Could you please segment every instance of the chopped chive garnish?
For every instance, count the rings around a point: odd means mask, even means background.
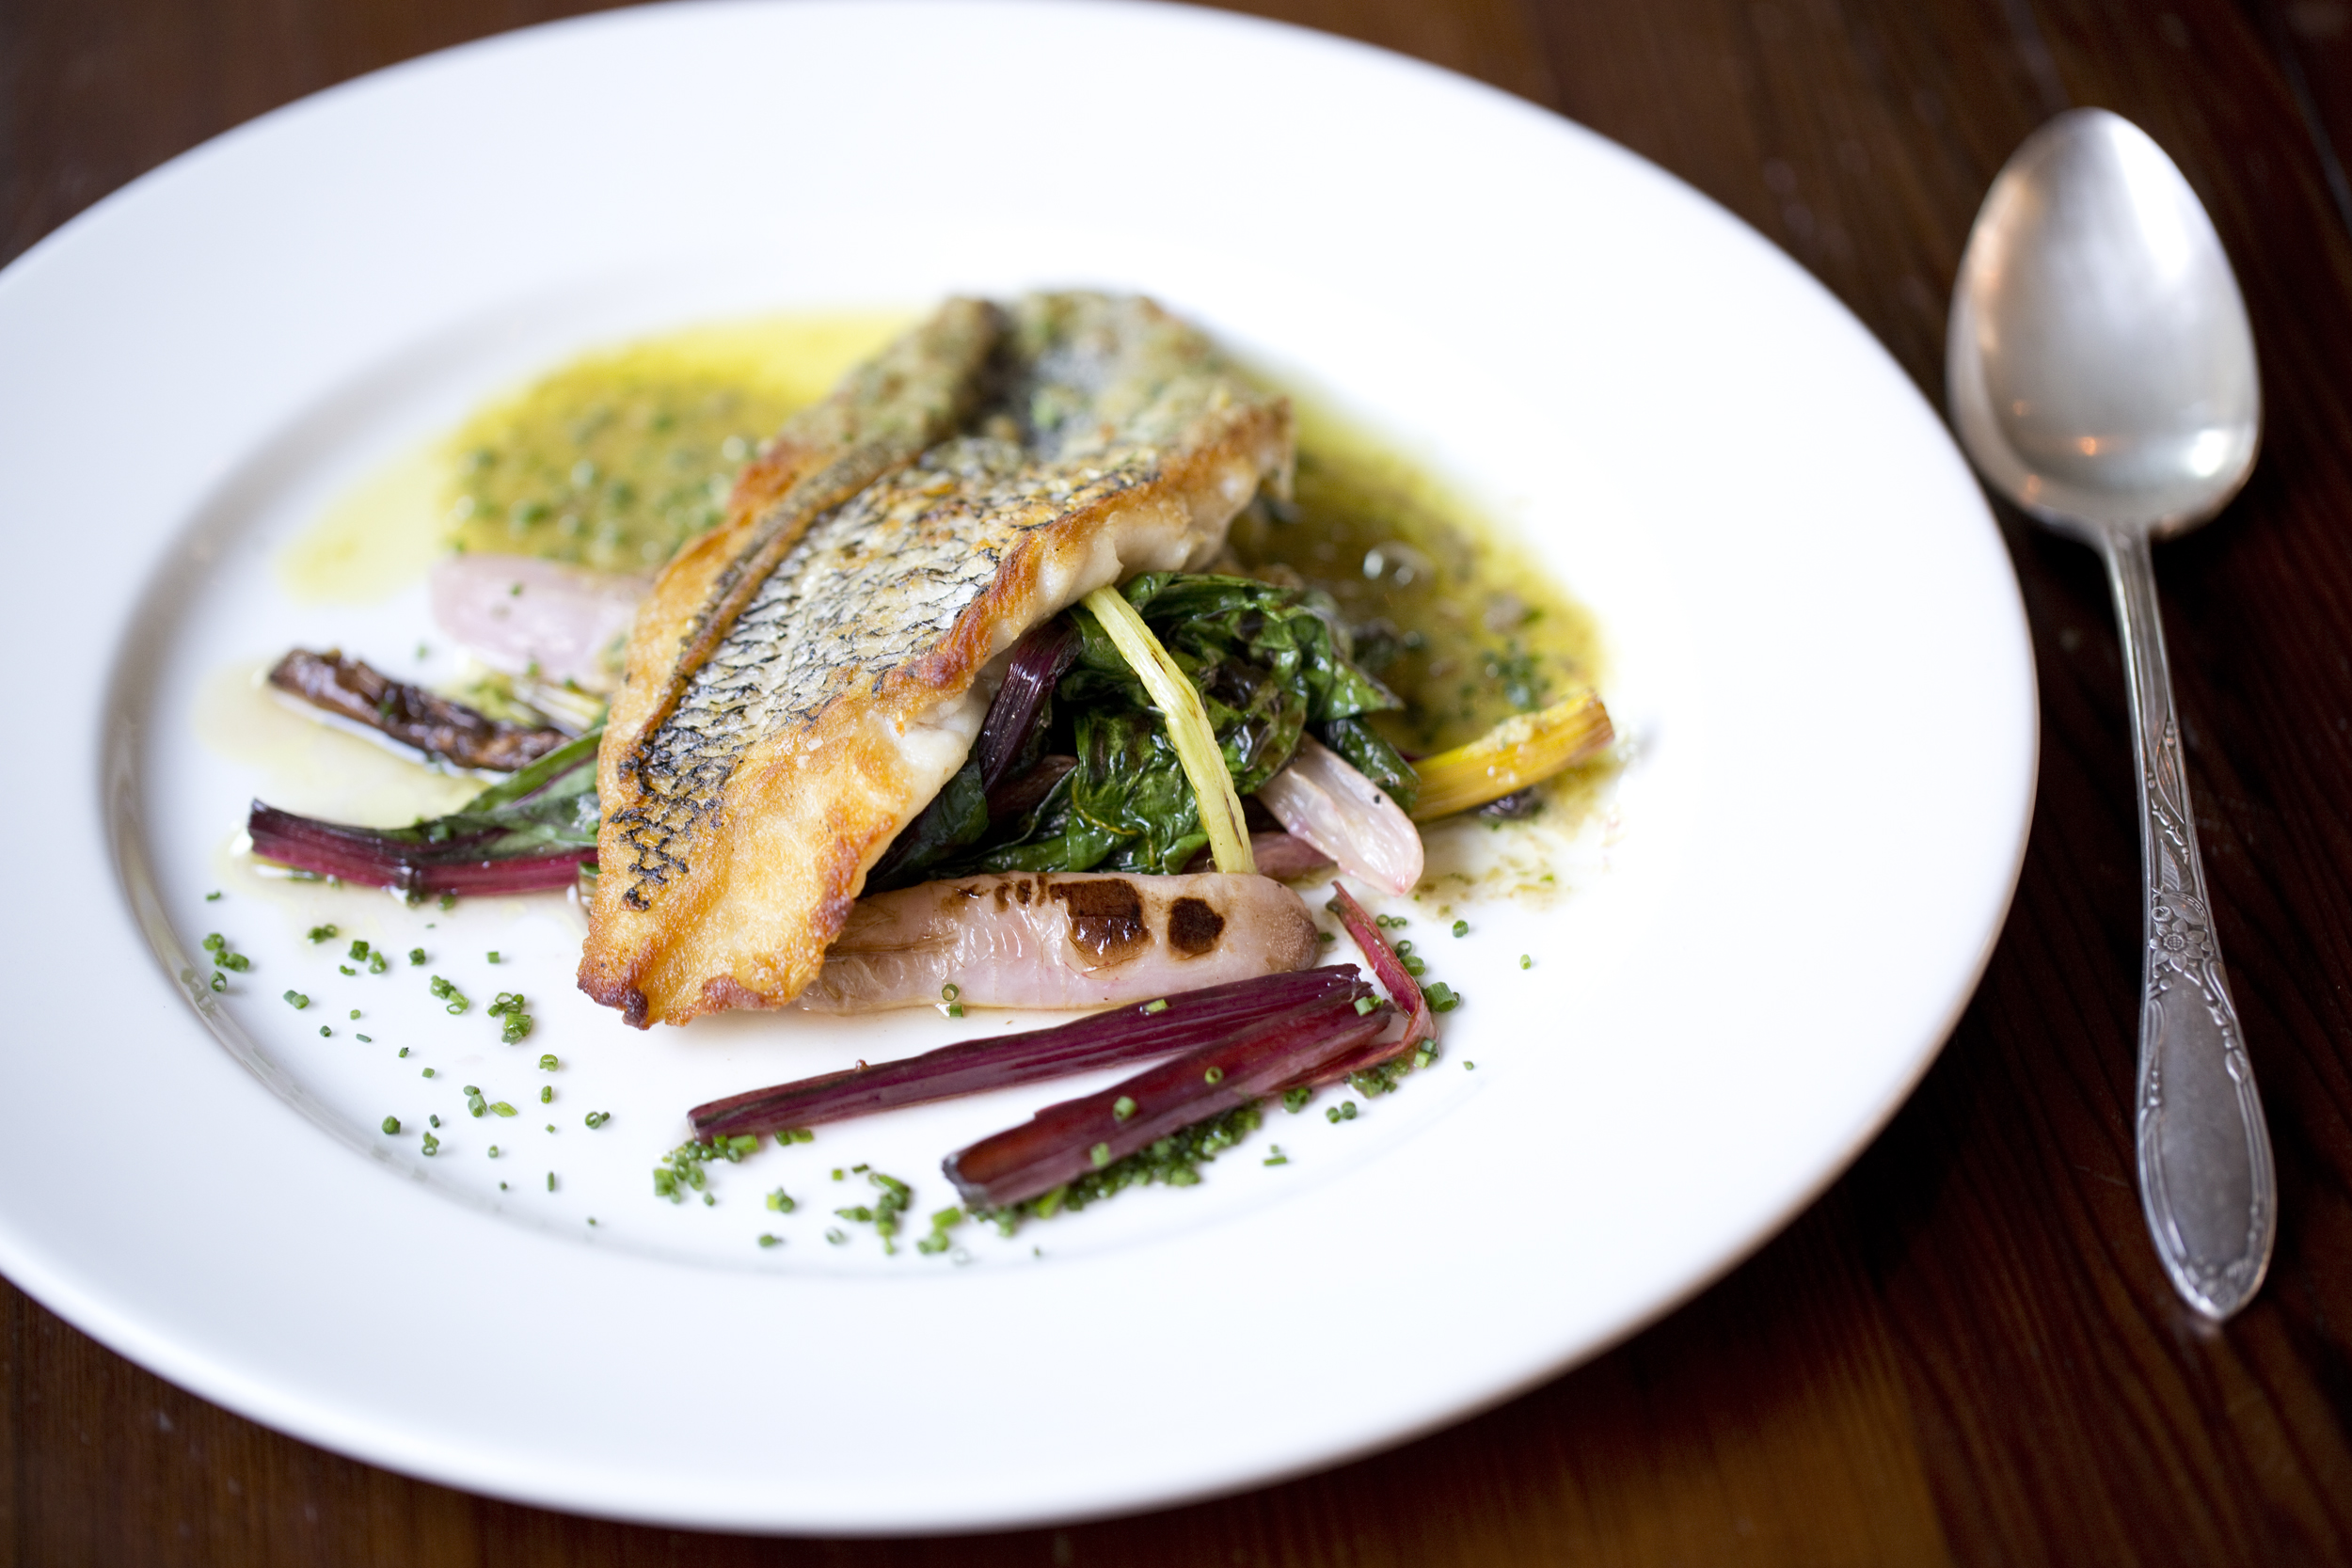
[[[429,1079],[434,1077],[436,1074],[434,1068],[427,1067],[422,1069],[421,1075],[425,1078]]]
[[[554,1172],[550,1171],[547,1173],[546,1185],[548,1191],[553,1193],[556,1189],[556,1177]]]
[[[283,1000],[297,1010],[306,1009],[310,1004],[309,997],[291,989],[283,993]]]
[[[1108,1143],[1104,1142],[1094,1145],[1089,1153],[1093,1166],[1098,1169],[1107,1166],[1112,1159]]]
[[[960,998],[961,990],[957,984],[951,982],[943,986],[941,991],[941,997],[943,1001],[951,1003],[956,1001]]]
[[[540,1092],[539,1100],[542,1104],[551,1103],[553,1097],[552,1085],[543,1085]]]
[[[1286,1110],[1292,1114],[1300,1113],[1313,1098],[1313,1089],[1303,1086],[1287,1089],[1283,1095],[1283,1102]]]
[[[439,1145],[439,1141],[434,1133],[428,1132],[423,1135],[422,1146],[422,1153],[429,1157],[437,1154]]]
[[[1454,922],[1452,928],[1452,935],[1457,939],[1466,936],[1470,930],[1470,926],[1466,919],[1458,919]]]
[[[330,924],[311,927],[308,933],[308,938],[313,943],[320,943],[330,940],[339,934],[337,927]]]
[[[1141,1010],[1145,1015],[1155,1015],[1168,1009],[1169,1004],[1164,997],[1146,1004]]]
[[[559,1062],[557,1056],[553,1053],[543,1053],[538,1061],[538,1066],[541,1070],[552,1072],[559,1069]]]
[[[587,1114],[584,1119],[586,1127],[592,1130],[599,1129],[611,1119],[610,1114],[603,1112],[592,1112]]]
[[[763,1248],[769,1248],[782,1244],[783,1239],[771,1233],[762,1233],[757,1240],[759,1245]]]
[[[357,1008],[353,1008],[349,1010],[349,1019],[352,1021],[358,1021],[361,1016],[360,1010]]]
[[[364,1034],[356,1034],[355,1038],[363,1043],[373,1043],[371,1037]]]
[[[381,1124],[381,1131],[388,1135],[397,1135],[401,1131],[402,1125],[397,1117],[392,1116],[386,1116]]]
[[[228,988],[227,976],[222,972],[215,970],[213,974],[208,983],[211,990],[216,992],[225,992]]]
[[[409,961],[415,966],[422,966],[426,961],[425,950],[421,947],[416,947],[411,949],[408,955]]]
[[[1519,958],[1519,967],[1523,970],[1532,969],[1532,955],[1522,954]]]
[[[224,896],[220,891],[212,891],[205,894],[205,902],[218,901]]]
[[[796,1208],[798,1203],[780,1186],[766,1196],[766,1206],[769,1210],[781,1212],[792,1212]]]
[[[1222,1069],[1216,1066],[1210,1066],[1203,1074],[1204,1083],[1213,1085],[1221,1082],[1224,1076]]]
[[[501,955],[498,950],[489,950],[486,956],[488,963],[497,964],[501,961]]]
[[[1132,1117],[1137,1109],[1136,1102],[1129,1096],[1121,1095],[1114,1103],[1112,1110],[1115,1120],[1122,1122]]]
[[[1353,1006],[1359,1016],[1364,1016],[1376,1008],[1379,1005],[1375,999],[1367,996],[1357,998]]]
[[[1270,1146],[1269,1155],[1261,1163],[1267,1166],[1284,1165],[1290,1163],[1278,1143]]]

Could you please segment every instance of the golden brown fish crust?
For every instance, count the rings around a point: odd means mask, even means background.
[[[632,637],[628,676],[600,752],[600,875],[580,975],[582,989],[641,1027],[735,1007],[785,1006],[816,977],[870,865],[964,759],[986,706],[982,671],[1026,629],[1093,589],[1140,571],[1199,565],[1218,549],[1227,522],[1264,479],[1288,477],[1291,434],[1287,404],[1250,392],[1209,358],[1205,341],[1146,302],[1051,295],[1020,307],[1014,335],[1057,345],[1060,329],[1113,365],[1102,397],[1071,414],[1018,383],[1052,424],[1014,440],[1001,411],[977,435],[942,442],[912,463],[893,461],[854,495],[778,524],[779,503],[740,505],[731,525],[685,551],[662,578]],[[749,487],[805,500],[810,475],[845,468],[821,450],[799,459],[789,428]]]

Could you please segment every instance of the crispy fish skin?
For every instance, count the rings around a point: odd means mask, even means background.
[[[778,524],[754,514],[689,551],[664,577],[632,637],[629,676],[599,759],[608,812],[599,840],[600,877],[580,971],[581,988],[640,1027],[739,1006],[784,1006],[815,980],[872,863],[962,762],[987,708],[986,668],[1027,629],[1094,589],[1142,571],[1196,567],[1216,554],[1231,518],[1265,480],[1286,484],[1292,452],[1288,404],[1252,389],[1217,359],[1204,337],[1144,300],[1056,293],[1012,307],[993,361],[972,369],[970,390],[933,404],[977,406],[964,428],[807,517]],[[797,476],[765,492],[803,498],[820,493]]]

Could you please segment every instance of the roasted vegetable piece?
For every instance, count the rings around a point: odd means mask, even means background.
[[[473,799],[457,813],[404,829],[373,829],[328,823],[286,813],[254,800],[246,825],[256,855],[311,873],[414,894],[519,892],[567,886],[595,857],[597,813],[595,768],[600,732],[592,730]]]
[[[571,737],[555,728],[519,725],[497,720],[424,689],[398,681],[335,650],[321,654],[295,648],[270,671],[269,684],[324,710],[376,731],[404,745],[463,768],[512,772],[564,746]]]
[[[975,1038],[910,1058],[821,1075],[696,1106],[689,1115],[698,1137],[709,1138],[809,1125],[1083,1072],[1164,1054],[1190,1051],[1266,1023],[1373,994],[1354,965],[1344,965],[1253,978],[1107,1010],[1054,1028]]]
[[[988,1210],[1030,1198],[1145,1148],[1160,1138],[1312,1075],[1326,1063],[1346,1056],[1386,1030],[1393,1015],[1389,1006],[1366,996],[1354,1001],[1337,1001],[1258,1026],[1152,1068],[1099,1093],[1045,1107],[1028,1122],[980,1141],[948,1157],[942,1166],[968,1206]]]
[[[1415,763],[1422,792],[1410,814],[1416,821],[1426,821],[1486,804],[1559,773],[1596,755],[1614,739],[1609,714],[1597,695],[1588,691],[1534,713],[1514,716],[1474,741]]]

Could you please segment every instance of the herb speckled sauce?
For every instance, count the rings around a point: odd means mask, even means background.
[[[894,337],[908,318],[885,314],[815,313],[700,327],[585,356],[472,416],[450,446],[450,542],[460,550],[534,555],[623,573],[649,574],[685,541],[721,521],[726,494],[744,465],[789,412],[819,398],[847,368]],[[1230,543],[1249,573],[1328,593],[1359,633],[1358,655],[1406,705],[1374,721],[1390,741],[1422,755],[1468,741],[1513,713],[1531,711],[1600,680],[1600,644],[1594,620],[1471,508],[1375,436],[1310,404],[1299,404],[1296,483],[1291,503],[1260,499],[1234,521]],[[1604,761],[1557,782],[1550,794],[1570,792]]]

